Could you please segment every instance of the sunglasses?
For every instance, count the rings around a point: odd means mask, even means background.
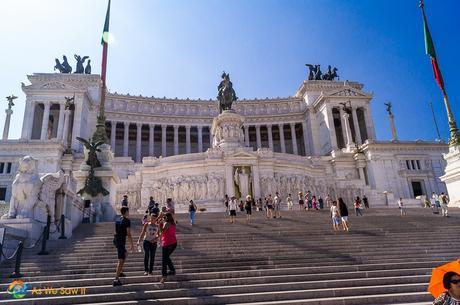
[[[456,284],[460,283],[460,279],[456,279],[458,280],[451,280],[450,283],[455,284]]]

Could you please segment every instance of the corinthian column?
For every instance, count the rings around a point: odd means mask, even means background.
[[[49,120],[50,108],[50,102],[44,102],[44,111],[42,123],[41,134],[40,139],[43,140],[47,140],[47,136]]]
[[[285,141],[284,134],[284,124],[279,124],[278,127],[279,127],[280,143],[281,147],[281,151],[282,153],[286,153]]]
[[[64,118],[65,104],[63,103],[59,103],[60,107],[58,121],[57,139],[60,140],[62,140],[63,131],[64,123]]]
[[[198,132],[198,151],[200,154],[203,150],[202,132],[202,126],[197,126]]]
[[[178,132],[179,126],[177,125],[175,125],[173,126],[174,130],[174,155],[178,155],[179,153],[179,147],[178,136]]]
[[[190,132],[191,126],[185,126],[186,130],[186,153],[189,154],[191,153],[191,147],[190,136]]]
[[[130,123],[128,122],[124,122],[124,134],[123,151],[123,156],[126,157],[128,156],[128,152],[129,138],[129,127]]]
[[[349,121],[349,114],[345,112],[343,115],[345,129],[346,139],[346,145],[347,151],[351,151],[351,150],[354,145],[352,138],[352,136]]]
[[[270,124],[271,125],[267,125],[268,139],[269,144],[269,148],[273,150],[273,140],[272,129],[272,125]]]
[[[293,148],[293,153],[296,155],[298,155],[298,151],[296,135],[295,130],[295,123],[290,123],[291,135],[292,142]]]
[[[162,156],[165,157],[166,157],[166,137],[167,125],[161,125],[162,131]]]
[[[256,140],[257,148],[261,148],[261,138],[260,129],[260,125],[256,125],[255,128],[256,126]]]
[[[141,162],[141,158],[142,156],[141,152],[142,144],[142,123],[137,123],[136,126],[137,126],[136,143],[136,162]]]
[[[248,147],[250,145],[249,138],[249,125],[245,125],[244,127],[244,131],[245,145]]]
[[[155,125],[151,124],[149,126],[149,156],[154,156],[154,129]]]
[[[117,122],[115,121],[111,121],[111,149],[114,154],[115,154],[116,138],[116,130]]]
[[[352,108],[352,115],[354,126],[355,131],[355,135],[356,143],[360,145],[362,144],[361,138],[361,134],[359,128],[359,124],[357,114],[357,110],[356,108]]]

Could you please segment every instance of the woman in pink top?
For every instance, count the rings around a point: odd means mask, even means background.
[[[166,281],[167,275],[175,275],[175,270],[174,266],[170,257],[177,245],[176,232],[176,227],[175,222],[171,213],[166,213],[163,217],[162,222],[160,226],[161,230],[161,235],[162,257],[162,277],[160,283],[164,283]],[[168,267],[170,271],[167,272]]]

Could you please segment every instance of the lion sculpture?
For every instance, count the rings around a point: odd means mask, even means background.
[[[64,182],[64,174],[60,172],[45,175],[40,178],[37,167],[37,160],[30,156],[26,156],[19,160],[18,171],[12,184],[12,194],[8,214],[4,215],[1,219],[10,218],[37,218],[35,214],[35,209],[44,209],[51,217],[53,223],[55,220],[55,192],[61,187]]]

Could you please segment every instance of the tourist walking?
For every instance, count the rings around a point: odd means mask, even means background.
[[[442,283],[444,288],[447,290],[439,295],[432,303],[434,305],[460,305],[460,276],[457,272],[449,271],[444,274]]]
[[[333,230],[335,231],[339,230],[339,225],[341,222],[341,218],[339,214],[339,212],[336,201],[333,201],[332,205],[331,205],[330,209],[332,220]]]
[[[166,280],[168,275],[175,275],[176,273],[175,268],[172,261],[170,257],[177,246],[176,230],[176,226],[172,213],[166,213],[160,225],[161,242],[162,250],[162,277],[159,283],[163,284]],[[169,273],[167,270],[169,267]]]
[[[192,201],[194,200],[190,200],[189,203],[189,215],[190,225],[192,225],[193,226],[195,222],[195,219],[197,208],[196,204]]]
[[[123,267],[128,254],[126,248],[126,239],[128,238],[131,248],[130,247],[131,252],[134,252],[134,247],[133,240],[131,234],[130,227],[131,223],[129,217],[129,211],[128,207],[123,206],[120,211],[122,216],[115,221],[115,233],[114,237],[113,242],[117,250],[118,260],[116,270],[116,274],[115,278],[113,282],[113,286],[121,286],[122,284],[119,278],[126,276],[123,272]]]
[[[332,205],[332,199],[330,195],[328,193],[327,196],[325,198],[326,203],[326,207],[330,208]]]
[[[128,197],[126,193],[124,196],[123,194],[123,198],[121,202],[121,206],[124,207],[128,207]]]
[[[315,210],[318,210],[317,203],[317,201],[316,196],[312,196],[311,203],[311,208]]]
[[[303,210],[305,209],[304,204],[304,196],[302,192],[298,192],[298,196],[299,210]]]
[[[400,197],[398,201],[398,208],[399,206],[401,216],[407,215],[406,207],[405,206],[403,201],[401,197]]]
[[[155,201],[151,195],[150,197],[149,204],[147,209],[146,212],[148,214],[157,214],[158,216],[159,212],[158,203],[156,202]]]
[[[341,197],[339,197],[338,200],[338,205],[337,205],[342,224],[343,230],[349,231],[348,218],[348,209],[345,203]]]
[[[274,210],[273,203],[273,199],[271,194],[270,193],[267,199],[267,218],[273,218],[273,213],[274,215],[273,210]]]
[[[143,240],[144,260],[144,275],[153,275],[153,269],[158,238],[158,227],[157,220],[158,214],[150,214],[149,221],[144,224],[140,235],[137,242],[138,249],[140,246],[140,241]]]
[[[227,213],[229,209],[229,202],[230,200],[228,194],[225,194],[224,199],[224,204],[226,208]]]
[[[324,202],[321,196],[319,196],[318,199],[319,208],[320,210],[324,209]]]
[[[356,216],[363,216],[361,209],[362,209],[361,202],[361,200],[359,196],[357,196],[354,202],[354,207]]]
[[[288,210],[292,210],[293,208],[293,202],[291,194],[288,194],[288,198],[287,196],[286,200],[288,208]]]
[[[235,197],[233,196],[230,201],[228,206],[229,210],[229,215],[231,224],[232,223],[234,223],[236,215],[236,211],[238,207],[238,205]]]
[[[246,218],[247,222],[250,222],[251,217],[252,213],[252,199],[251,195],[247,195],[246,197],[245,206],[244,206],[246,213]]]
[[[256,207],[257,211],[261,211],[263,210],[262,207],[263,205],[262,198],[259,198],[256,203]]]
[[[312,194],[309,189],[305,195],[305,198],[307,206],[306,209],[308,210],[312,208]]]
[[[365,196],[367,195],[363,195],[362,201],[364,205],[365,208],[368,209],[369,209],[369,202],[367,197]]]
[[[172,199],[173,198],[167,198],[166,203],[166,211],[167,213],[171,213],[174,217],[175,211],[175,204]]]
[[[280,209],[281,211],[281,198],[278,192],[276,192],[275,195],[273,202],[274,204],[274,209],[275,213],[274,218],[281,218]]]
[[[443,191],[439,197],[439,200],[441,204],[441,206],[442,216],[447,217],[448,217],[448,211],[449,197]]]

